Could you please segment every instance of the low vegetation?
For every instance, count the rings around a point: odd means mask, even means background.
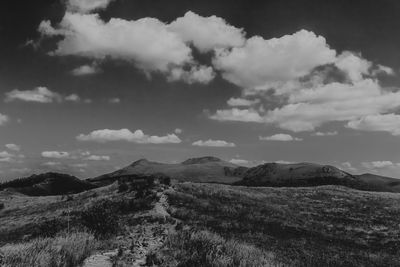
[[[201,231],[182,231],[169,236],[163,249],[150,255],[146,261],[151,267],[154,263],[159,266],[182,266],[201,267],[210,266],[227,267],[231,266],[250,267],[259,267],[278,266],[270,255],[251,245],[246,244],[231,240],[227,240],[219,235],[205,230]]]
[[[35,267],[66,267],[77,266],[83,262],[98,246],[98,243],[93,235],[85,232],[68,233],[61,234],[53,238],[40,238],[32,240],[28,242],[8,245],[0,247],[0,265],[3,266],[24,267],[28,266]]]
[[[251,188],[204,184],[177,184],[174,191],[168,192],[172,215],[191,227],[215,232],[228,240],[247,243],[273,254],[276,262],[288,266],[400,266],[399,248],[400,244],[400,230],[397,225],[400,218],[400,198],[397,194],[361,192],[343,187],[330,186],[311,188]]]

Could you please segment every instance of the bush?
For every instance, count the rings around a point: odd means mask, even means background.
[[[103,237],[108,235],[117,233],[119,229],[119,226],[117,214],[119,208],[116,204],[111,201],[107,200],[101,200],[91,205],[83,211],[81,213],[80,217],[82,224],[86,227],[97,237]]]
[[[5,207],[4,203],[1,203],[0,201],[0,210],[4,209]]]
[[[23,267],[27,266],[36,267],[69,267],[78,266],[89,256],[96,250],[98,244],[93,235],[88,233],[80,232],[78,233],[74,233],[61,235],[54,238],[39,238],[26,243],[7,245],[0,248],[0,255],[2,254],[4,258],[0,259],[0,266],[4,266]]]

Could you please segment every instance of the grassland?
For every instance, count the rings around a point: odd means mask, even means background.
[[[287,188],[246,187],[212,184],[183,183],[172,185],[146,185],[150,188],[138,188],[134,185],[115,184],[68,196],[29,197],[13,192],[0,192],[0,202],[5,206],[0,212],[0,254],[7,266],[78,266],[83,259],[96,251],[117,251],[113,260],[114,266],[132,266],[133,262],[146,262],[150,266],[216,266],[220,267],[241,266],[308,266],[313,267],[328,266],[400,266],[400,195],[393,193],[380,193],[360,191],[338,186],[331,186]]]
[[[342,187],[328,186],[308,188],[258,188],[236,187],[224,185],[196,184],[187,183],[175,185],[175,190],[168,192],[171,208],[171,214],[182,221],[190,227],[214,232],[227,239],[253,245],[258,249],[264,251],[265,255],[274,255],[275,263],[291,266],[400,266],[399,252],[400,240],[400,196],[392,193],[383,193],[363,192]]]

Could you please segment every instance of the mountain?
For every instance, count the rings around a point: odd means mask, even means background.
[[[194,182],[224,183],[229,184],[240,180],[247,168],[238,166],[215,157],[203,157],[199,158],[192,158],[179,163],[170,164],[154,162],[143,159],[139,160],[124,168],[111,173],[87,180],[97,185],[107,185],[122,177],[131,176],[134,178],[140,176],[165,176],[178,181],[183,182],[187,181]]]
[[[244,174],[242,180],[235,183],[235,185],[256,186],[287,187],[313,186],[326,185],[342,185],[354,188],[363,189],[367,186],[358,178],[333,166],[308,163],[285,164],[273,163],[269,163],[261,165],[248,169]]]
[[[5,190],[13,191],[21,193],[26,195],[33,196],[41,196],[54,195],[71,194],[78,193],[95,188],[96,186],[87,181],[81,180],[76,177],[69,175],[65,174],[55,173],[50,172],[48,173],[40,174],[18,179],[0,184],[0,191]]]
[[[359,175],[355,176],[365,183],[371,186],[371,188],[376,189],[374,190],[380,191],[393,192],[400,193],[400,179],[393,178],[367,173]]]

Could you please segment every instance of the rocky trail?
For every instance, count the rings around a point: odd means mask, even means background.
[[[123,236],[118,236],[116,239],[117,248],[113,250],[100,252],[91,256],[85,260],[82,267],[112,267],[116,266],[120,267],[131,266],[135,267],[146,266],[146,260],[148,255],[162,246],[170,233],[174,231],[177,220],[171,217],[168,211],[168,199],[164,191],[156,193],[158,200],[154,205],[153,209],[143,213],[134,215],[134,219],[138,219],[143,220],[143,223],[135,226],[129,226],[127,229],[127,234]]]

